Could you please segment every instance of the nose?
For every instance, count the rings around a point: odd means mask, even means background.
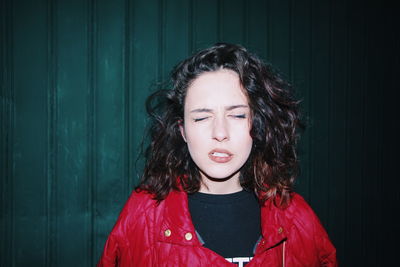
[[[224,141],[229,140],[229,133],[227,125],[227,123],[224,119],[220,118],[219,118],[214,121],[212,132],[212,138],[217,141],[219,142],[223,142]]]

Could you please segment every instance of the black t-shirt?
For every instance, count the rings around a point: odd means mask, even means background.
[[[212,250],[225,258],[229,261],[238,263],[242,266],[253,258],[255,246],[261,235],[260,216],[260,207],[257,199],[254,193],[244,190],[236,193],[221,195],[207,194],[199,192],[189,195],[189,208],[196,231],[202,241],[204,246]]]

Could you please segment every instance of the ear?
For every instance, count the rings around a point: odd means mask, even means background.
[[[188,142],[186,141],[185,130],[183,125],[183,121],[181,120],[179,120],[178,125],[179,125],[179,129],[182,137],[185,142]]]

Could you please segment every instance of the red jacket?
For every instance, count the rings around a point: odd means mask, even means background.
[[[103,254],[97,266],[158,266],[188,266],[192,267],[201,266],[237,266],[207,248],[203,247],[196,234],[189,212],[187,194],[182,191],[173,191],[158,205],[151,199],[151,195],[145,192],[133,193],[123,209],[105,245]],[[337,266],[336,251],[329,238],[316,215],[302,197],[294,193],[291,204],[284,210],[278,208],[268,199],[261,209],[262,238],[257,245],[254,257],[245,267],[264,266]]]

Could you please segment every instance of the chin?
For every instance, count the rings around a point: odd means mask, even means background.
[[[212,180],[222,180],[220,181],[228,180],[237,174],[238,174],[238,171],[224,172],[214,172],[210,171],[212,172],[202,172],[206,177]]]

